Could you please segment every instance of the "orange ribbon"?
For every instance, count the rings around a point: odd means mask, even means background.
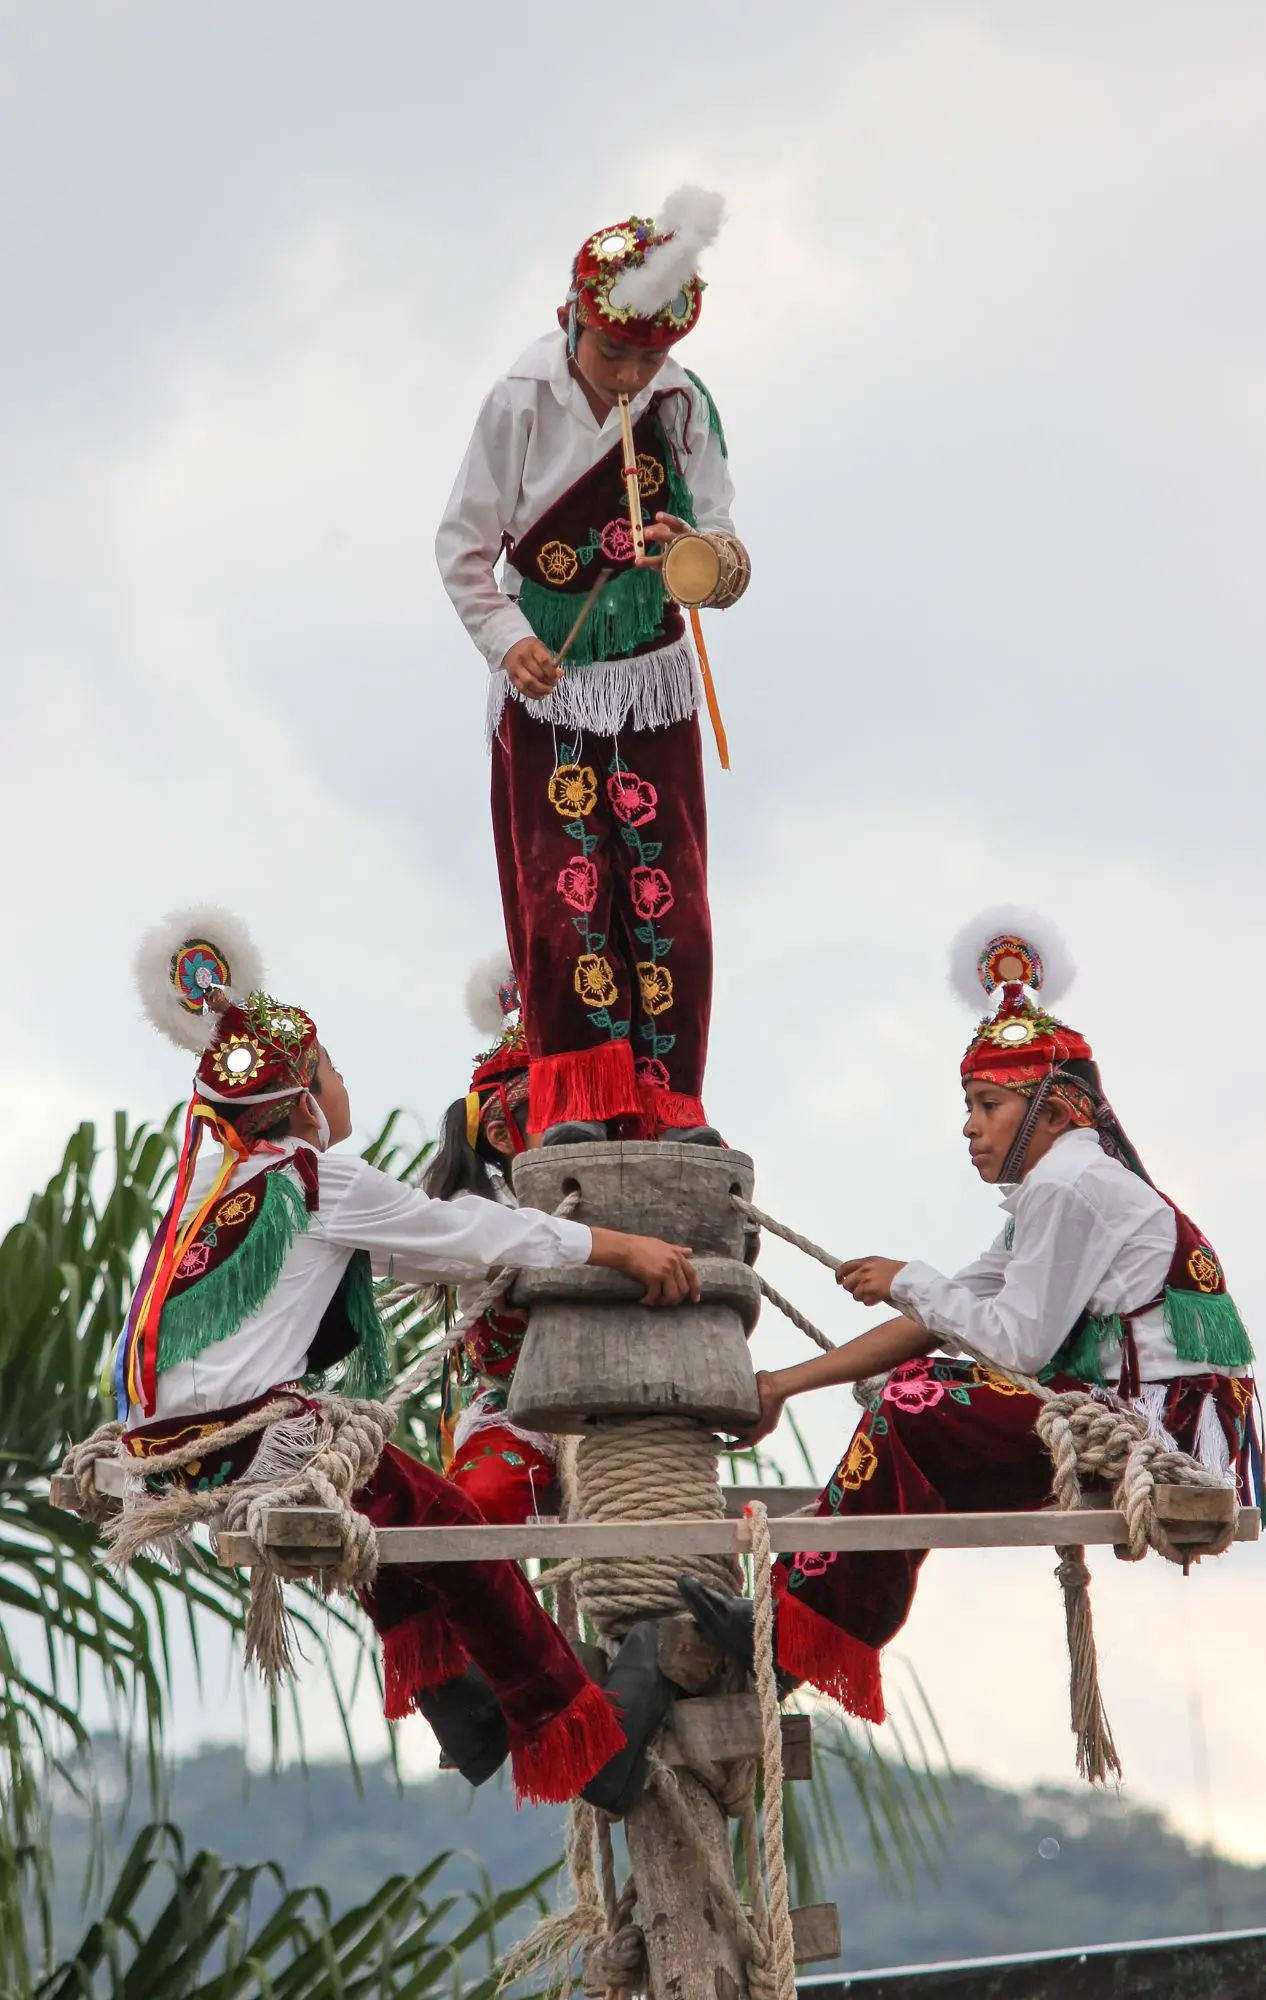
[[[690,613],[692,632],[699,660],[707,706],[722,769],[728,771],[730,767],[727,738],[720,712],[706,647],[704,641],[698,610],[692,607]]]

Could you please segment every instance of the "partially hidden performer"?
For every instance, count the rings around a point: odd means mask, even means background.
[[[489,1521],[519,1524],[538,1511],[555,1478],[556,1448],[552,1437],[513,1425],[506,1414],[507,1399],[528,1323],[527,1314],[502,1297],[470,1318],[487,1286],[469,1282],[456,1288],[454,1299],[462,1339],[446,1364],[442,1405],[441,1443],[446,1475]],[[425,1191],[438,1201],[468,1195],[515,1207],[510,1170],[515,1156],[525,1148],[528,1084],[525,1036],[517,985],[506,953],[477,966],[467,985],[467,1007],[475,1027],[494,1040],[475,1062],[468,1093],[450,1105],[442,1121],[439,1143],[422,1179]]]
[[[1260,1487],[1260,1456],[1253,1416],[1252,1347],[1213,1248],[1196,1225],[1151,1181],[1108,1098],[1089,1043],[1047,1010],[1072,970],[1048,925],[997,909],[964,928],[953,947],[956,982],[969,999],[977,979],[997,1006],[980,1024],[961,1064],[970,1159],[981,1179],[1003,1189],[1004,1229],[985,1253],[951,1277],[920,1261],[866,1256],[841,1265],[838,1282],[862,1305],[893,1304],[900,1314],[825,1356],[759,1377],[763,1414],[752,1441],[771,1432],[791,1395],[887,1373],[817,1504],[820,1516],[1036,1510],[1050,1500],[1053,1468],[1035,1429],[1040,1403],[986,1363],[937,1357],[935,1349],[959,1336],[992,1362],[1056,1387],[1117,1396],[1145,1419],[1153,1436],[1192,1455],[1247,1498],[1254,1464]],[[789,1681],[804,1678],[867,1720],[883,1719],[880,1653],[909,1615],[925,1551],[802,1553],[776,1565],[777,1658]],[[685,1577],[680,1585],[697,1621],[719,1644],[751,1660],[751,1606]]]
[[[553,1269],[596,1263],[630,1272],[646,1284],[646,1303],[678,1303],[699,1293],[687,1250],[481,1199],[435,1200],[337,1148],[351,1133],[348,1093],[307,1011],[257,990],[262,973],[245,928],[221,910],[205,909],[170,916],[141,942],[137,981],[152,1024],[199,1057],[171,1202],[151,1246],[115,1358],[114,1381],[139,1506],[174,1480],[200,1490],[290,1476],[317,1450],[320,1411],[312,1396],[333,1370],[341,1394],[380,1397],[389,1386],[390,1361],[372,1287],[375,1267],[410,1283],[486,1281],[494,1266]],[[658,1672],[654,1626],[636,1627],[599,1690],[545,1612],[514,1563],[384,1566],[361,1600],[382,1639],[385,1710],[390,1721],[420,1711],[462,1774],[481,1783],[509,1756],[520,1799],[563,1801],[578,1791],[612,1811],[624,1811],[645,1775],[644,1746],[665,1715],[669,1689]],[[390,1443],[353,1504],[379,1527],[478,1524],[484,1517],[454,1484]],[[147,1479],[145,1461],[195,1442],[202,1447],[194,1463]],[[280,1398],[286,1414],[248,1435],[217,1441],[231,1427]]]
[[[657,221],[635,217],[593,233],[578,252],[558,330],[535,341],[486,397],[435,543],[443,582],[466,628],[488,662],[493,824],[508,942],[526,1013],[532,1139],[657,1136],[717,1143],[702,1103],[712,977],[698,660],[660,574],[664,551],[694,528],[720,538],[744,580],[748,562],[732,532],[732,486],[722,425],[709,392],[669,352],[698,322],[704,288],[697,261],[721,225],[720,197],[685,187],[667,200]],[[626,397],[648,550],[637,554],[621,434],[620,397]],[[557,659],[602,572],[610,573],[560,666]]]

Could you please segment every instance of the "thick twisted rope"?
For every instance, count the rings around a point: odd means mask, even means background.
[[[570,1518],[592,1522],[634,1521],[642,1524],[664,1519],[723,1520],[724,1500],[718,1478],[717,1440],[690,1418],[658,1413],[648,1417],[615,1420],[594,1427],[580,1439],[572,1467],[564,1469],[575,1481]],[[682,1604],[675,1585],[681,1563],[673,1557],[640,1556],[623,1558],[588,1558],[564,1566],[574,1577],[579,1609],[605,1639],[621,1639],[641,1617],[678,1614]],[[731,1593],[741,1587],[741,1572],[735,1557],[714,1555],[697,1558],[696,1573],[716,1587]]]
[[[767,1510],[761,1501],[752,1501],[744,1509],[751,1528],[754,1611],[754,1674],[761,1715],[765,1862],[768,1874],[768,1927],[776,2000],[795,2000],[795,1969],[783,1822],[781,1721],[775,1675],[773,1632],[772,1563]]]
[[[751,2000],[795,2000],[794,1949],[783,1838],[781,1730],[772,1643],[772,1573],[766,1510],[756,1503],[752,1514],[757,1627],[756,1680],[761,1704],[764,1836],[756,1810],[756,1761],[750,1759],[674,1772],[652,1753],[649,1782],[706,1881],[715,1909],[732,1931],[744,1961]],[[564,1520],[723,1519],[716,1439],[689,1418],[657,1415],[597,1425],[579,1440],[564,1439],[559,1461]],[[571,1956],[585,1947],[590,1978],[613,2000],[647,1990],[649,1974],[643,1931],[632,1921],[638,1892],[632,1875],[618,1891],[608,1820],[578,1800],[571,1809],[567,1845],[572,1887],[571,1908],[542,1922],[504,1963],[502,1988],[550,1963],[560,1970],[563,1995],[569,1990]],[[680,1612],[674,1558],[571,1559],[552,1568],[540,1584],[552,1588],[563,1631],[576,1638],[582,1614],[611,1647],[642,1616]],[[739,1820],[751,1909],[744,1906],[731,1874],[703,1844],[682,1785],[685,1778],[702,1784],[727,1816]],[[741,1586],[741,1570],[731,1557],[698,1558],[697,1571],[728,1592]]]

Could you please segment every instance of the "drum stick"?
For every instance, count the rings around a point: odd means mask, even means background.
[[[627,395],[622,394],[617,398],[623,450],[623,475],[625,480],[631,532],[635,558],[642,558],[645,554],[645,543],[638,471],[628,399]]]
[[[604,567],[598,574],[586,595],[580,610],[563,644],[554,661],[555,666],[561,666],[603,590],[613,574],[611,567]]]

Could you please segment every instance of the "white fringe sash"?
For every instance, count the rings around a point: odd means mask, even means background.
[[[497,735],[508,697],[520,701],[533,717],[562,729],[613,737],[626,727],[638,731],[664,727],[692,716],[701,704],[702,686],[693,648],[683,639],[648,653],[580,666],[566,666],[562,682],[543,700],[526,699],[511,685],[503,668],[490,675],[485,738],[489,750]]]

